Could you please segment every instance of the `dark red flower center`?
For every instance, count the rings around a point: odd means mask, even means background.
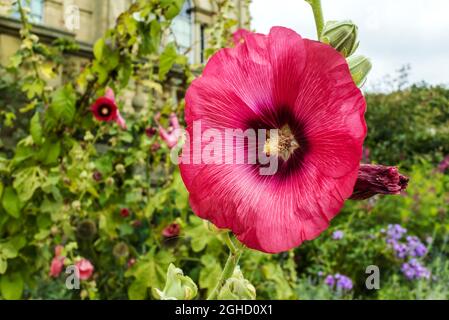
[[[289,175],[302,167],[304,155],[308,152],[310,146],[304,133],[304,126],[300,120],[295,116],[290,107],[283,107],[275,111],[265,110],[265,114],[260,118],[249,120],[248,127],[256,130],[261,129],[267,130],[267,138],[262,143],[264,153],[268,156],[277,156],[279,161],[279,168],[274,176],[281,177],[285,177]],[[277,129],[278,135],[274,138],[269,136],[270,129]],[[264,166],[258,162],[258,166]]]
[[[112,109],[110,105],[106,104],[101,104],[99,108],[99,115],[105,118],[109,117],[111,115],[112,111]]]

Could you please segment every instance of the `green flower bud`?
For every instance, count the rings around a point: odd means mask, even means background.
[[[198,289],[196,285],[190,277],[184,276],[183,271],[172,264],[170,264],[168,268],[167,274],[167,278],[165,286],[163,291],[156,288],[153,290],[153,294],[157,299],[162,300],[192,300],[197,294]]]
[[[218,295],[218,300],[256,300],[256,289],[249,281],[245,279],[239,267],[237,266],[234,271],[233,276],[226,281],[224,285],[221,289]]]
[[[113,255],[118,259],[122,258],[126,258],[129,254],[129,249],[126,243],[122,242],[118,242],[113,248]]]
[[[322,42],[330,45],[346,57],[350,56],[355,52],[359,45],[358,34],[358,28],[352,21],[346,20],[344,21],[329,21],[325,24],[320,40]]]
[[[358,56],[353,56],[348,58],[347,60],[352,77],[355,83],[358,87],[362,87],[364,84],[368,75],[372,68],[372,65],[370,60],[366,57],[361,55],[356,55]]]

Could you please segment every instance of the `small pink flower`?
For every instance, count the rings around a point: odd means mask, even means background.
[[[56,256],[52,259],[50,269],[50,276],[56,278],[60,275],[64,266],[64,261],[65,257],[62,257]]]
[[[57,257],[61,256],[62,252],[64,248],[62,245],[59,245],[55,246],[55,256]]]
[[[179,235],[180,231],[180,225],[176,223],[172,223],[163,230],[162,235],[166,238],[171,238],[176,237]]]
[[[126,129],[126,125],[125,121],[121,115],[116,102],[114,93],[112,89],[108,88],[106,91],[105,95],[97,99],[91,106],[91,110],[95,117],[99,121],[111,122],[113,121],[117,123],[122,129]]]
[[[164,140],[168,147],[171,149],[176,146],[178,142],[181,135],[181,132],[178,118],[177,118],[176,114],[172,113],[169,118],[169,122],[170,126],[167,130],[158,123],[159,129],[159,133],[160,137]],[[155,119],[157,123],[158,122],[159,114]]]
[[[81,280],[88,280],[92,275],[94,271],[94,267],[90,261],[86,259],[83,258],[75,264],[77,271],[78,278]]]

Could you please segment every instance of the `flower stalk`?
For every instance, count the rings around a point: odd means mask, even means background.
[[[322,7],[321,2],[321,0],[304,0],[309,3],[312,8],[312,9],[314,16],[316,26],[317,34],[318,39],[320,39],[324,26],[324,19]]]
[[[215,300],[217,297],[220,290],[226,281],[228,279],[233,276],[234,271],[237,266],[241,256],[243,252],[243,246],[240,245],[238,246],[235,245],[230,237],[229,231],[225,235],[225,241],[230,250],[229,255],[222,273],[216,285],[213,290],[208,297],[207,300]]]

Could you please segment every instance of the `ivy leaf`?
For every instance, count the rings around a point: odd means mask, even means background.
[[[59,89],[54,93],[52,97],[52,101],[48,110],[51,117],[58,122],[60,121],[65,124],[70,124],[73,120],[75,114],[75,110],[76,96],[72,86],[71,85],[67,85]]]
[[[171,69],[175,63],[178,56],[174,43],[169,43],[165,48],[160,57],[159,66],[159,78],[161,81],[164,80],[167,74]]]
[[[0,291],[3,297],[7,300],[17,300],[21,298],[23,291],[24,286],[24,282],[20,273],[15,273],[7,275],[2,275],[0,281]]]
[[[20,214],[21,203],[19,198],[15,190],[11,187],[7,187],[4,192],[2,199],[2,205],[8,214],[15,218],[19,218]]]
[[[40,117],[38,112],[36,112],[32,118],[30,122],[30,132],[32,137],[35,144],[40,145],[42,142],[43,138],[42,131],[42,127],[40,121]]]

